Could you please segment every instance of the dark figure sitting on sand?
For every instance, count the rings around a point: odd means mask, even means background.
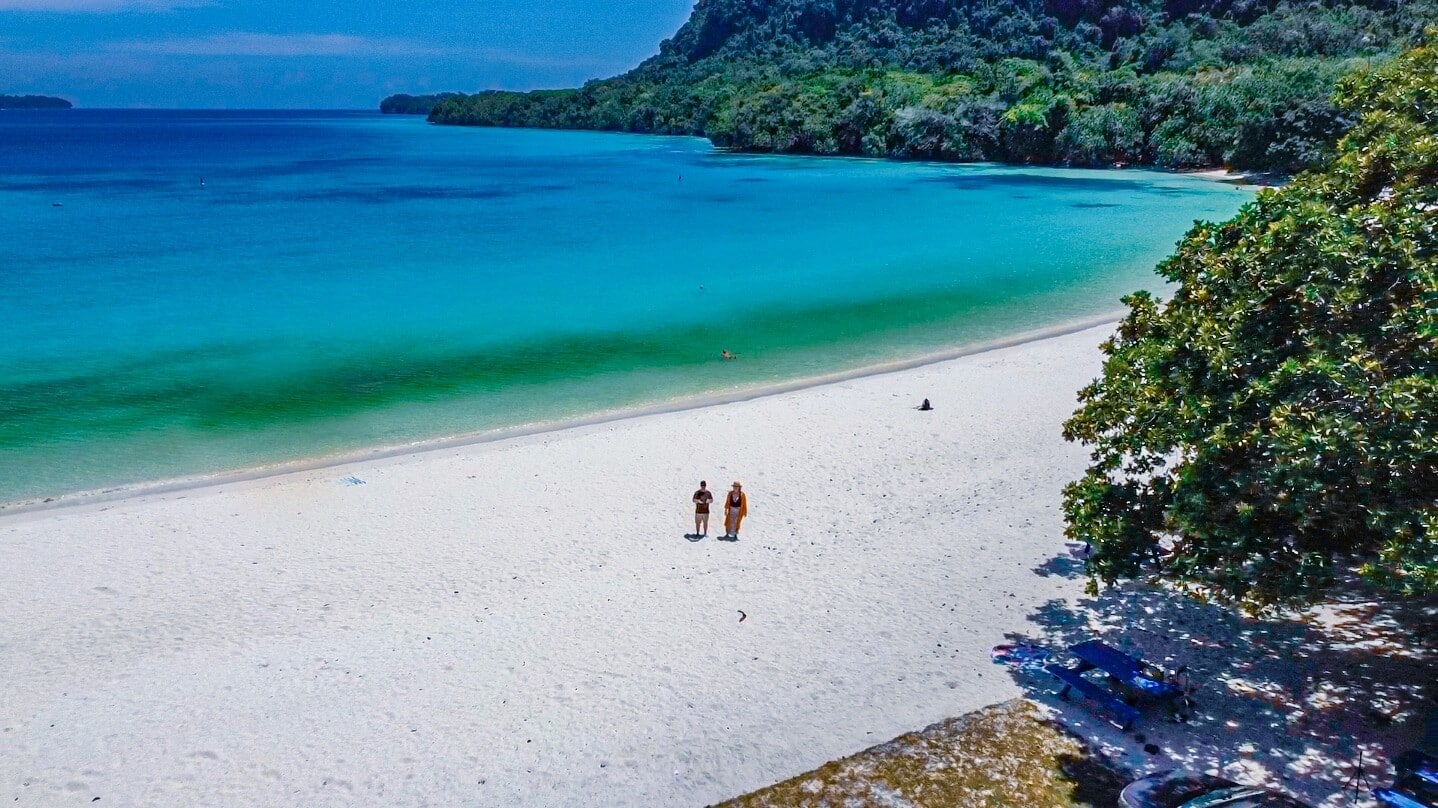
[[[921,411],[932,411],[933,409],[929,399],[925,398],[917,409]]]

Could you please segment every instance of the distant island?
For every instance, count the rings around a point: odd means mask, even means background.
[[[706,136],[717,145],[746,151],[1094,166],[1141,164],[1180,168],[1215,167],[1287,173],[1322,164],[1354,119],[1330,100],[1340,76],[1358,66],[1381,63],[1420,40],[1425,27],[1438,24],[1437,1],[1149,0],[1103,3],[1090,0],[817,0],[699,0],[688,22],[650,58],[628,73],[573,89],[527,92],[491,91],[439,101],[429,119],[440,124],[586,129]]]
[[[391,114],[405,114],[428,115],[436,105],[442,101],[454,98],[463,98],[465,94],[454,92],[442,92],[442,93],[422,95],[397,94],[386,97],[380,103],[379,108],[382,113]]]
[[[71,102],[62,98],[37,95],[0,95],[0,109],[69,109],[73,106]]]

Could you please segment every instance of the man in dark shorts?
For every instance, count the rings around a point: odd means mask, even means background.
[[[710,504],[713,500],[713,493],[708,490],[706,481],[701,481],[698,489],[694,494],[692,499],[695,505],[695,536],[706,536]]]

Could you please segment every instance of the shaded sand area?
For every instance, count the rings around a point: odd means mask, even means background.
[[[1081,468],[1085,454],[1058,435],[1076,390],[1098,373],[1102,327],[904,371],[740,402],[261,479],[0,518],[0,802],[22,805],[233,805],[698,805],[734,797],[949,717],[1043,690],[990,663],[989,647],[1017,635],[1062,640],[1092,622],[1141,626],[1187,653],[1183,631],[1216,642],[1217,618],[1139,599],[1086,604],[1076,564],[1062,552],[1059,491]],[[690,494],[701,477],[720,489],[743,479],[752,512],[738,543],[692,541]],[[1282,736],[1283,721],[1245,712],[1242,732],[1172,728],[1164,741],[1198,761],[1240,759],[1239,741]],[[1256,634],[1249,640],[1281,664],[1301,640]],[[1113,743],[1080,707],[1060,705],[1079,731]],[[1364,677],[1413,676],[1412,661]],[[1335,790],[1339,771],[1312,777],[1314,788]],[[1392,690],[1409,707],[1412,687]],[[927,396],[935,412],[912,409]]]
[[[1016,672],[1015,680],[1119,769],[1141,775],[1173,767],[1212,772],[1246,784],[1260,784],[1288,791],[1325,808],[1375,805],[1370,791],[1393,782],[1392,758],[1422,742],[1438,701],[1438,601],[1385,602],[1363,587],[1340,589],[1330,603],[1268,619],[1251,619],[1163,590],[1134,585],[1106,590],[1097,597],[1049,601],[1034,612],[1030,629],[1010,636],[1058,649],[1097,636],[1171,670],[1187,666],[1196,707],[1184,722],[1171,721],[1162,711],[1146,715],[1133,732],[1121,733],[1081,704],[1058,701],[1051,677]]]
[[[1075,641],[1099,636],[1170,668],[1185,665],[1197,690],[1183,722],[1161,710],[1152,710],[1127,734],[1095,717],[1090,705],[1056,699],[1056,681],[1043,673],[1013,672],[1030,696],[946,720],[724,803],[722,808],[814,808],[879,805],[900,808],[924,806],[1099,808],[1114,806],[1119,788],[1134,777],[1176,768],[1220,774],[1238,782],[1297,793],[1319,807],[1377,806],[1371,791],[1393,781],[1392,757],[1417,745],[1434,744],[1433,639],[1438,636],[1438,610],[1433,602],[1383,603],[1360,591],[1341,592],[1342,601],[1268,621],[1241,619],[1212,607],[1152,589],[1133,587],[1106,592],[1101,598],[1046,604],[1032,617],[1041,630],[1013,636],[1058,650]]]

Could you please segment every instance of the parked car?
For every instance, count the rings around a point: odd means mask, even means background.
[[[1154,774],[1132,782],[1121,791],[1119,804],[1124,808],[1311,808],[1311,806],[1278,792],[1258,787],[1245,786],[1220,777],[1177,770]]]

